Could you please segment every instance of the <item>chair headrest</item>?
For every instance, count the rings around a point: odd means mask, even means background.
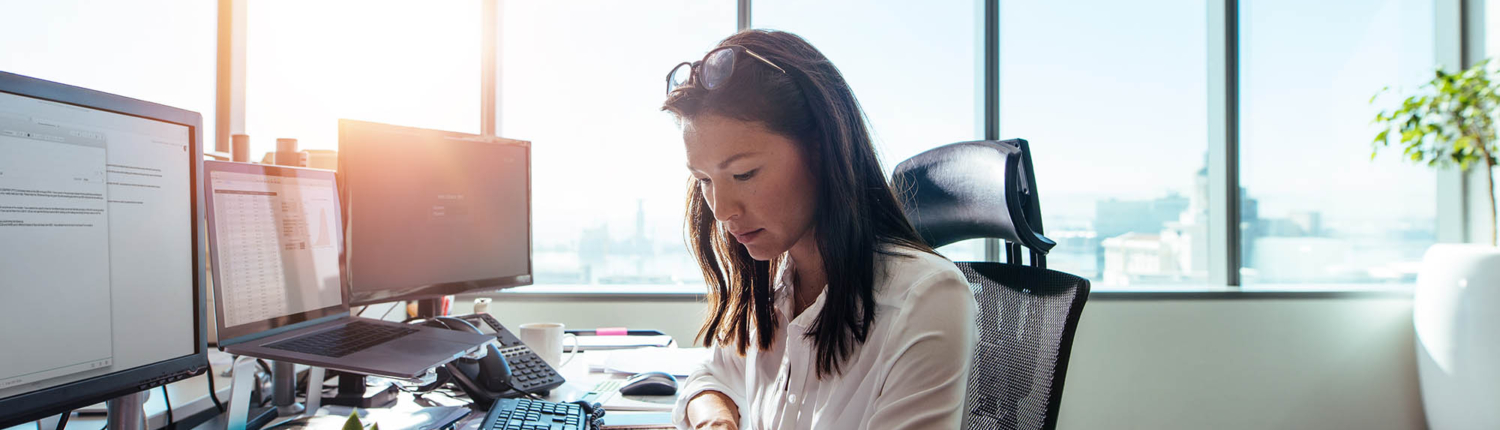
[[[950,144],[926,151],[898,164],[893,175],[893,182],[908,218],[929,245],[938,247],[964,240],[979,238],[997,238],[1022,245],[1045,255],[1056,243],[1043,236],[1038,196],[1027,142],[1021,138],[1002,141],[975,141]]]

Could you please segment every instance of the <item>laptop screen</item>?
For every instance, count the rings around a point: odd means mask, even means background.
[[[329,171],[236,163],[206,162],[209,235],[220,342],[223,346],[284,331],[279,329],[331,315],[347,315],[340,271],[342,244],[339,200],[333,172]]]

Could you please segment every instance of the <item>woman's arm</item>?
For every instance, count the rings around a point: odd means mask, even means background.
[[[738,429],[741,422],[740,407],[747,397],[746,388],[745,358],[731,349],[717,346],[712,349],[712,357],[689,376],[683,384],[673,411],[673,423],[680,429]]]
[[[731,430],[740,429],[738,407],[727,395],[717,391],[703,391],[689,400],[686,416],[687,423],[694,429]]]
[[[896,316],[897,320],[889,348],[893,348],[891,366],[868,420],[870,429],[914,429],[959,428],[962,422],[969,367],[977,337],[976,306],[967,282],[957,270],[945,270],[918,282]]]

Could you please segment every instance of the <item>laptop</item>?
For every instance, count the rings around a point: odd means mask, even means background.
[[[219,349],[230,353],[358,373],[414,380],[434,368],[495,341],[493,336],[351,316],[348,289],[343,277],[343,226],[335,175],[333,171],[205,160],[203,176]]]

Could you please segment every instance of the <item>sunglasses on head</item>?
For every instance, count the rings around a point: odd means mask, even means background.
[[[707,90],[716,90],[728,82],[734,71],[738,54],[742,53],[756,59],[785,74],[786,71],[772,62],[748,49],[737,45],[728,45],[709,52],[702,60],[695,62],[684,62],[677,65],[673,68],[667,77],[667,93],[694,82],[698,83]]]

